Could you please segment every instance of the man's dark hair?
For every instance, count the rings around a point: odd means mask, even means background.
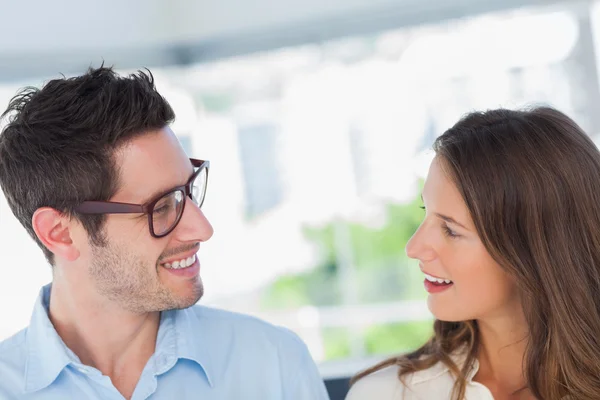
[[[101,230],[106,217],[102,215],[80,215],[74,209],[85,200],[109,200],[115,193],[119,185],[119,170],[113,155],[116,150],[131,139],[146,132],[163,128],[173,121],[175,116],[169,104],[156,90],[151,72],[139,71],[126,77],[119,76],[110,68],[102,66],[96,69],[91,68],[82,76],[52,80],[40,89],[29,87],[21,90],[10,102],[7,109],[0,118],[8,117],[8,123],[0,135],[0,184],[13,213],[42,249],[50,264],[54,264],[53,254],[39,241],[32,227],[32,216],[39,207],[50,207],[80,220],[94,243],[101,245],[105,241]]]

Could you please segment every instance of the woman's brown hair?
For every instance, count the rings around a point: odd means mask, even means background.
[[[523,366],[529,390],[538,399],[596,399],[600,398],[600,153],[592,141],[574,121],[559,111],[548,107],[518,111],[502,109],[468,114],[436,140],[433,147],[444,168],[462,195],[484,246],[494,259],[513,279],[518,289],[529,330]],[[402,381],[407,374],[429,368],[439,362],[445,364],[456,377],[452,398],[458,400],[464,398],[467,383],[465,378],[477,356],[480,338],[476,321],[450,322],[435,320],[434,335],[426,344],[411,353],[387,360],[355,376],[352,382],[387,366],[399,366],[399,377]],[[450,357],[460,351],[466,353],[466,362],[459,366]]]

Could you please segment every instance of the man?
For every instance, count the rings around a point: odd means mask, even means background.
[[[305,346],[295,334],[250,317],[194,305],[203,295],[198,250],[214,233],[201,208],[205,194],[209,163],[188,158],[168,125],[175,117],[170,105],[156,91],[151,73],[142,72],[122,78],[109,68],[101,67],[76,78],[51,80],[41,90],[29,88],[14,97],[3,116],[11,116],[0,137],[0,184],[14,214],[41,248],[52,267],[53,283],[41,289],[29,327],[0,344],[0,399],[273,399],[327,399],[324,385]]]

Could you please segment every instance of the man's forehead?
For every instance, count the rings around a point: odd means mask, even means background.
[[[172,131],[161,130],[143,135],[127,143],[117,154],[117,161],[119,177],[119,186],[118,194],[130,198],[134,198],[140,201],[160,192],[185,183],[193,172],[193,166]]]

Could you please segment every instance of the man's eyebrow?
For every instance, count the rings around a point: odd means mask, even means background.
[[[140,203],[142,204],[146,204],[151,201],[155,199],[160,195],[165,193],[172,189],[182,185],[175,185],[168,188],[160,189],[159,189],[155,191],[149,196],[147,196],[143,202]],[[188,179],[184,184],[188,183],[191,178],[196,171],[196,167],[193,166],[190,161],[190,166],[192,167],[192,171],[189,175]]]
[[[161,189],[157,190],[151,194],[152,195],[146,197],[141,203],[142,204],[146,204],[153,200],[154,200],[160,195],[168,191],[169,189],[167,188],[165,189]]]

